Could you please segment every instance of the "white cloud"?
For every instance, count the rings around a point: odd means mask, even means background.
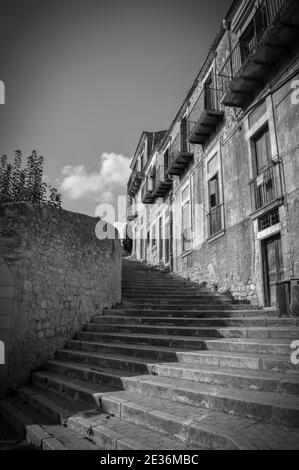
[[[115,196],[126,192],[126,184],[129,178],[130,172],[130,160],[126,157],[120,154],[110,153],[103,153],[100,159],[98,171],[90,172],[84,165],[72,166],[65,166],[62,170],[62,177],[60,181],[60,191],[71,199],[77,199],[90,197],[99,202],[112,202]]]

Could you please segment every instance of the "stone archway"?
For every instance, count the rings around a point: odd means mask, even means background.
[[[8,360],[7,356],[9,349],[13,309],[14,287],[14,282],[10,271],[7,265],[0,256],[0,395],[4,393],[6,389],[8,376]]]

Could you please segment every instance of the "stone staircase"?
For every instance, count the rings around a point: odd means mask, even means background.
[[[106,310],[103,315],[94,317],[73,340],[40,370],[33,373],[31,386],[20,387],[16,396],[1,401],[0,406],[3,417],[26,435],[28,442],[41,448],[132,449],[299,449],[299,368],[290,362],[291,341],[299,338],[299,318],[278,318],[275,311],[256,309],[249,305],[231,304],[227,298],[167,274],[149,268],[142,263],[124,260],[123,271],[122,303],[118,308]]]

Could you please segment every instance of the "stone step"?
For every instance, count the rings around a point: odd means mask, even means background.
[[[261,327],[257,328],[251,327],[244,328],[232,327],[220,327],[182,326],[143,325],[125,324],[104,324],[92,323],[90,322],[84,326],[84,331],[97,332],[121,333],[144,334],[185,336],[203,338],[251,338],[274,339],[288,339],[293,340],[299,338],[299,328],[294,327],[292,328],[285,327],[269,328]]]
[[[171,362],[196,363],[200,366],[214,366],[223,368],[227,367],[231,368],[273,371],[271,372],[294,373],[298,372],[298,367],[290,362],[290,354],[272,354],[231,351],[220,351],[214,350],[192,351],[183,348],[177,349],[170,347],[163,347],[138,345],[121,343],[97,342],[89,340],[73,340],[67,342],[67,347],[72,351],[76,351],[84,353],[93,353],[101,355],[107,355],[131,358],[132,361],[145,361],[150,363],[157,362]],[[61,352],[67,350],[59,350],[58,357]]]
[[[235,388],[196,382],[180,378],[144,375],[136,376],[130,376],[126,374],[121,377],[120,389],[124,389],[130,392],[139,393],[156,398],[160,398],[176,402],[209,408],[218,411],[236,414],[242,416],[253,417],[265,421],[270,421],[275,423],[295,426],[299,426],[299,400],[295,397],[275,392],[254,391],[250,393],[246,390],[239,390]],[[73,377],[65,376],[47,371],[33,373],[33,382],[35,386],[59,393],[64,397],[77,401],[83,401],[100,407],[101,397],[112,391],[101,385],[101,375],[93,369],[83,364],[61,363],[60,374],[64,369],[64,374],[74,371],[77,375],[80,367],[83,379],[84,373],[88,373],[89,381],[83,381]]]
[[[147,301],[158,300],[156,301],[171,300],[175,301],[196,300],[202,300],[203,303],[216,301],[217,302],[222,301],[226,302],[230,302],[231,300],[224,296],[215,296],[209,295],[199,294],[195,292],[190,294],[186,293],[179,293],[176,291],[173,293],[169,293],[163,292],[159,293],[155,292],[149,292],[141,293],[132,291],[131,293],[126,292],[122,292],[122,299],[125,300]]]
[[[166,303],[158,302],[156,303],[152,302],[142,303],[138,303],[127,301],[123,301],[120,306],[120,309],[139,309],[140,311],[149,310],[157,310],[161,311],[166,310],[180,311],[184,311],[188,310],[190,311],[195,310],[199,311],[212,310],[221,310],[219,311],[228,310],[236,310],[233,305],[228,304],[224,305],[223,303],[208,303],[204,304],[202,303],[192,302],[187,304],[183,303]]]
[[[75,402],[87,403],[91,406],[97,405],[97,400],[101,393],[106,393],[118,389],[123,389],[122,385],[121,376],[116,372],[114,374],[108,371],[95,371],[92,367],[88,367],[84,364],[73,363],[65,361],[54,361],[48,361],[45,365],[45,370],[33,373],[32,378],[33,385],[39,388],[48,390],[62,396]],[[108,382],[106,373],[110,375],[110,379]],[[111,380],[113,375],[115,380]],[[114,385],[109,386],[110,382]]]
[[[151,366],[146,359],[136,358],[133,356],[119,356],[107,355],[96,352],[72,349],[60,349],[56,353],[57,360],[48,361],[45,365],[45,368],[54,371],[61,373],[65,373],[64,368],[64,361],[74,364],[79,363],[94,366],[94,371],[102,375],[103,369],[106,369],[104,377],[106,377],[107,370],[120,370],[129,374],[144,374],[151,371]],[[82,372],[78,371],[78,378],[88,380],[88,375],[82,375]],[[69,375],[76,376],[76,371],[73,366],[71,371],[69,371]],[[119,382],[114,385],[119,386]],[[105,383],[102,378],[101,381]]]
[[[41,414],[37,408],[27,404],[17,397],[0,400],[0,412],[5,420],[7,420],[26,440],[30,445],[39,450],[99,450],[99,447],[92,442],[87,436],[83,437],[76,431],[57,425],[49,418]]]
[[[124,315],[119,316],[115,315],[97,315],[92,318],[92,323],[103,324],[124,324],[129,325],[133,323],[140,325],[182,326],[225,327],[229,326],[236,327],[282,327],[299,327],[299,319],[291,318],[272,318],[262,317],[264,318],[254,317],[217,318],[185,317],[159,317],[139,316],[131,317]]]
[[[151,364],[149,368],[152,375],[186,380],[214,385],[219,385],[231,388],[253,390],[286,394],[299,395],[299,374],[289,374],[274,372],[270,372],[258,369],[259,370],[242,369],[214,366],[209,365],[203,366],[194,361],[194,363],[163,363]]]
[[[203,366],[196,362],[182,363],[157,363],[139,359],[132,357],[110,356],[92,352],[65,349],[57,352],[57,360],[48,361],[45,365],[46,370],[58,374],[66,375],[75,379],[84,380],[107,385],[117,388],[122,388],[122,377],[147,374],[158,375],[164,377],[179,378],[211,384],[271,392],[295,394],[299,394],[299,374],[287,374],[257,370],[231,368],[207,365]],[[110,378],[114,374],[115,380]]]
[[[159,317],[163,318],[167,317],[182,318],[214,318],[212,317],[221,318],[244,318],[248,317],[267,318],[274,318],[275,316],[272,311],[254,310],[239,310],[233,309],[229,310],[225,309],[217,310],[213,309],[199,310],[190,310],[186,309],[182,310],[166,310],[153,309],[127,308],[117,308],[113,309],[104,309],[104,316],[114,316],[143,317],[150,317],[155,318]],[[278,316],[275,317],[279,320]]]
[[[63,446],[70,450],[154,450],[158,449],[165,450],[188,450],[189,447],[174,439],[171,439],[163,433],[151,430],[141,425],[136,425],[113,416],[97,408],[86,408],[86,403],[80,411],[69,414],[69,401],[64,398],[60,397],[56,394],[36,387],[31,387],[29,391],[23,393],[30,394],[35,396],[34,405],[37,409],[47,407],[48,415],[55,416],[57,413],[57,400],[67,411],[63,413],[64,419],[64,426],[42,426],[45,430],[45,439],[47,437],[46,433],[51,433],[55,431],[58,443],[55,447],[52,442],[47,443],[46,449],[64,450]],[[62,445],[58,446],[60,440]],[[108,393],[102,392],[105,396]],[[76,440],[72,438],[76,435]]]
[[[280,393],[256,391],[251,391],[207,384],[175,378],[152,376],[146,375],[137,377],[124,377],[123,380],[124,389],[132,393],[138,393],[143,396],[155,399],[163,399],[168,402],[186,404],[197,407],[205,408],[220,412],[253,418],[263,422],[268,422],[295,427],[299,426],[299,401],[297,397],[290,395],[284,395]]]
[[[141,425],[137,425],[131,422],[124,420],[119,417],[103,415],[100,411],[95,410],[87,416],[71,416],[67,421],[68,428],[72,429],[87,437],[93,441],[101,448],[108,450],[116,450],[120,451],[135,450],[178,450],[182,451],[191,449],[187,445],[170,438],[166,435],[158,431],[152,430]]]
[[[115,333],[87,331],[82,331],[77,334],[76,338],[80,340],[100,341],[101,342],[124,343],[140,345],[162,346],[195,350],[206,350],[250,352],[270,354],[291,354],[290,341],[283,339],[276,340],[272,339],[267,340],[258,338],[246,339],[248,338],[219,338],[213,339],[204,337],[200,338],[186,336],[152,335],[148,334],[122,333]]]
[[[143,298],[136,296],[129,297],[122,297],[122,305],[130,303],[134,303],[134,305],[140,305],[151,304],[155,305],[173,304],[177,304],[185,307],[185,308],[189,305],[218,305],[222,306],[226,305],[230,305],[231,300],[224,298],[206,297],[198,296],[194,295],[186,298],[185,297],[173,296],[167,298],[166,296],[161,296],[161,298],[157,298],[156,296]]]
[[[70,399],[64,399],[54,392],[48,390],[47,392],[38,387],[31,385],[19,387],[18,390],[18,397],[24,402],[34,407],[57,424],[64,425],[67,418],[72,415],[77,414],[85,410],[86,410],[86,403],[76,402]]]
[[[263,449],[294,449],[299,448],[298,433],[298,428],[269,424],[258,423],[255,419],[230,415],[226,413],[218,412],[205,408],[196,407],[185,404],[176,403],[166,400],[125,391],[120,391],[102,396],[101,402],[103,410],[112,413],[136,424],[142,424],[156,431],[164,431],[171,436],[175,436],[189,445],[196,445],[205,449],[222,449],[231,450],[240,449],[244,450]]]

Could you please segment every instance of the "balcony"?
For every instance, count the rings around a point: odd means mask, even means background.
[[[220,103],[220,91],[217,89],[209,87],[204,87],[189,115],[188,120],[188,139],[190,143],[203,145],[221,120],[223,120],[224,111],[222,106]]]
[[[132,197],[134,197],[138,191],[141,185],[143,178],[143,173],[134,169],[131,174],[131,176],[128,183],[128,194]]]
[[[214,207],[211,210],[207,215],[208,221],[208,237],[210,238],[215,236],[224,230],[224,206],[223,204],[219,204]]]
[[[252,205],[252,209],[254,212],[269,206],[272,202],[279,201],[283,196],[282,185],[282,181],[281,162],[277,161],[279,162],[275,162],[261,172],[249,183],[250,187]]]
[[[136,208],[132,207],[134,206],[129,206],[127,209],[127,221],[130,222],[136,219],[138,215]]]
[[[147,177],[141,191],[141,199],[143,204],[149,204],[153,203],[155,198],[153,193],[154,185],[153,179],[151,177]]]
[[[155,198],[164,197],[167,195],[170,190],[172,186],[172,180],[169,176],[167,172],[167,168],[166,167],[162,165],[157,167],[154,182],[154,196]]]
[[[190,164],[193,160],[194,154],[190,152],[189,144],[187,141],[187,137],[186,133],[179,133],[171,145],[168,152],[169,159],[168,166],[167,171],[166,169],[168,175],[175,175],[179,176],[184,173]]]
[[[279,63],[288,55],[290,46],[297,43],[297,39],[299,23],[299,15],[298,0],[262,0],[252,20],[227,60],[219,74],[221,79],[223,92],[222,99],[223,105],[242,108],[247,106],[257,91],[262,88],[265,79],[269,77]]]

